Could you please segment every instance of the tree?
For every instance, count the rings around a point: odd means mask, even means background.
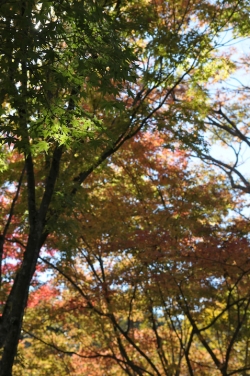
[[[23,360],[31,375],[36,374],[37,364],[48,370],[48,374],[55,374],[59,371],[72,374],[166,375],[229,375],[250,370],[250,364],[248,355],[249,273],[248,257],[249,241],[244,233],[249,227],[248,222],[230,219],[225,226],[226,211],[238,202],[231,197],[226,186],[220,176],[206,173],[188,164],[186,155],[180,150],[178,156],[162,147],[167,138],[156,133],[154,139],[148,135],[140,136],[122,148],[101,171],[96,172],[88,181],[87,198],[73,212],[78,225],[70,229],[71,217],[65,218],[64,222],[69,230],[63,241],[65,252],[61,259],[53,262],[48,257],[40,259],[53,270],[53,278],[48,282],[48,286],[59,286],[60,292],[45,286],[32,292],[23,327],[24,340],[20,346],[20,354],[28,354]],[[51,239],[50,249],[54,249],[59,239]],[[55,366],[55,354],[60,355]],[[74,252],[68,261],[69,250]],[[19,365],[16,374],[22,374]]]
[[[248,21],[246,17],[249,9],[249,2],[244,3],[245,10],[241,14],[241,20],[239,17],[239,13],[235,12],[231,19],[239,32],[237,39],[235,30],[232,31],[232,39],[228,42],[231,47],[225,55],[219,51],[215,51],[214,58],[221,56],[222,60],[218,65],[214,65],[214,70],[213,75],[208,81],[206,75],[207,71],[205,65],[204,79],[203,83],[199,82],[194,83],[190,91],[190,86],[185,86],[186,96],[182,97],[182,93],[176,93],[174,100],[164,112],[164,116],[171,120],[171,130],[174,140],[178,139],[193,151],[193,155],[197,158],[201,159],[208,165],[221,169],[225,173],[229,180],[233,189],[249,194],[250,190],[249,180],[249,176],[243,171],[242,167],[247,161],[249,150],[249,85],[243,82],[249,71],[249,57],[246,51],[241,55],[240,50],[244,48],[244,42],[248,43],[248,33],[247,29]],[[215,146],[227,149],[227,158],[223,158],[214,152]],[[235,57],[231,63],[227,62],[227,68],[223,63],[223,59],[228,59],[232,53]],[[202,112],[197,108],[201,100],[203,101],[203,110]],[[192,131],[195,136],[195,140],[190,139],[190,126],[192,127]],[[198,101],[194,106],[193,100],[197,97]],[[185,111],[179,112],[185,105]],[[215,82],[217,83],[215,90],[214,88]]]
[[[2,146],[5,157],[6,174],[9,169],[8,164],[13,161],[13,155],[19,155],[19,162],[26,173],[26,181],[22,183],[24,174],[21,172],[16,195],[13,200],[9,199],[5,206],[10,207],[9,216],[2,235],[4,239],[8,233],[13,210],[21,187],[27,198],[27,204],[19,218],[24,229],[21,244],[25,244],[25,250],[5,303],[0,324],[0,344],[3,349],[0,371],[2,375],[10,375],[20,332],[23,314],[27,301],[29,285],[34,274],[39,253],[50,231],[48,227],[49,216],[55,220],[60,214],[59,208],[52,208],[51,200],[58,190],[56,186],[62,157],[66,158],[69,149],[76,152],[84,138],[100,150],[94,157],[95,161],[87,161],[82,174],[72,177],[72,186],[66,187],[74,193],[93,168],[113,152],[119,141],[115,139],[110,146],[103,136],[102,145],[98,146],[98,134],[96,143],[95,136],[99,129],[99,136],[104,135],[100,121],[80,107],[80,99],[89,88],[98,86],[100,93],[107,92],[111,93],[116,91],[111,79],[117,76],[116,85],[122,80],[128,79],[132,71],[129,67],[132,55],[111,17],[93,3],[72,2],[68,4],[43,2],[25,1],[23,2],[5,3],[1,5],[1,21],[3,33],[1,64],[2,71],[1,76],[3,110],[2,119]],[[16,179],[11,180],[11,175],[5,182],[8,192],[15,186]],[[102,51],[102,56],[95,59],[95,55]],[[18,244],[17,239],[11,237],[10,241]],[[13,256],[13,250],[10,255],[6,252],[5,257]],[[68,194],[63,188],[62,195]],[[65,207],[65,199],[60,203]],[[17,231],[15,226],[12,235]],[[100,28],[95,27],[100,22]]]
[[[68,252],[64,251],[63,241],[77,226],[77,218],[73,218],[74,208],[82,204],[86,196],[87,181],[95,171],[99,173],[103,165],[127,141],[143,130],[171,129],[173,117],[166,120],[167,112],[180,96],[183,100],[174,115],[181,118],[187,114],[190,95],[196,95],[190,113],[202,115],[202,111],[197,109],[208,93],[200,87],[219,69],[230,70],[232,65],[228,58],[223,59],[213,53],[218,47],[217,36],[230,25],[241,32],[245,24],[245,6],[236,1],[201,2],[173,1],[139,1],[105,2],[86,1],[52,2],[29,0],[21,2],[1,2],[1,100],[2,104],[1,115],[2,167],[1,188],[4,197],[2,208],[2,232],[0,245],[2,314],[0,325],[0,345],[1,349],[0,375],[11,375],[30,286],[38,281],[36,275],[39,271],[38,259],[43,253],[70,262],[76,257],[73,242]],[[195,131],[190,136],[189,144],[196,145],[199,132]],[[57,240],[57,245],[50,251],[51,239]],[[190,123],[199,117],[189,116]],[[166,146],[174,147],[170,139]],[[71,225],[65,230],[65,222]]]

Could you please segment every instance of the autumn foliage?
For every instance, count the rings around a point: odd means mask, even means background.
[[[217,376],[246,375],[250,372],[249,331],[250,282],[249,205],[250,182],[244,166],[249,154],[249,84],[241,81],[249,72],[249,55],[241,52],[242,43],[249,43],[249,1],[224,0],[118,1],[15,1],[0,3],[1,50],[0,54],[1,142],[0,171],[0,376],[65,376],[143,375],[158,376]]]
[[[223,176],[209,172],[189,161],[187,153],[177,149],[173,152],[162,147],[168,140],[165,134],[156,132],[139,135],[116,153],[109,162],[89,178],[80,202],[71,215],[63,217],[63,241],[60,232],[51,237],[46,247],[60,253],[60,259],[44,256],[39,259],[51,272],[46,281],[39,283],[30,294],[30,299],[24,320],[22,338],[19,348],[19,358],[25,372],[36,375],[38,367],[43,369],[44,374],[100,375],[115,374],[183,375],[187,374],[220,375],[223,365],[228,375],[240,369],[248,369],[249,359],[247,353],[248,344],[249,284],[249,246],[247,236],[248,221],[229,216],[229,211],[240,205],[240,199],[230,194]],[[16,373],[22,374],[21,364],[16,364]]]

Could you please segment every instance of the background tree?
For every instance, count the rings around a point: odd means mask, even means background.
[[[189,164],[187,157],[182,151],[169,152],[162,146],[167,140],[167,136],[155,133],[153,140],[150,134],[138,137],[124,147],[104,166],[91,177],[81,205],[75,207],[73,217],[64,218],[63,223],[70,230],[63,240],[61,258],[51,262],[51,258],[41,256],[41,261],[53,271],[54,278],[44,286],[57,286],[59,290],[48,288],[49,298],[41,299],[47,294],[43,287],[33,292],[24,322],[24,340],[20,347],[20,354],[29,354],[24,359],[24,363],[31,374],[36,374],[38,362],[48,368],[48,373],[55,374],[60,367],[71,374],[84,374],[173,375],[229,375],[248,371],[250,366],[248,352],[249,276],[248,258],[249,248],[247,234],[248,222],[237,219],[225,219],[228,209],[233,209],[238,200],[230,196],[221,176],[212,174]],[[51,238],[50,250],[54,250],[60,239]],[[61,354],[56,367],[54,355]],[[21,374],[19,365],[16,373]]]

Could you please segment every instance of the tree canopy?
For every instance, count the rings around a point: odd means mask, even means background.
[[[250,180],[242,166],[249,154],[249,88],[247,78],[249,58],[238,46],[249,46],[249,1],[223,0],[210,1],[173,0],[117,1],[73,0],[65,1],[7,0],[0,3],[1,48],[0,55],[1,138],[0,177],[1,200],[0,249],[1,314],[0,319],[0,376],[25,375],[130,375],[175,376],[247,374],[250,370],[249,337],[250,292],[248,195],[250,191]],[[225,157],[217,157],[219,149]]]

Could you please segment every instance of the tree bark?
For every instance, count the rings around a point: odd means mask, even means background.
[[[17,273],[10,293],[7,300],[0,323],[0,345],[2,357],[0,361],[0,376],[11,376],[14,361],[20,336],[25,307],[27,304],[30,284],[36,268],[36,265],[40,250],[45,241],[48,234],[45,231],[46,218],[51,200],[54,192],[55,185],[59,172],[60,162],[63,151],[63,146],[58,146],[54,152],[51,166],[45,186],[44,194],[41,203],[39,211],[36,210],[35,195],[35,183],[32,158],[29,154],[26,159],[26,168],[28,188],[28,201],[30,228],[28,240],[22,263]]]

